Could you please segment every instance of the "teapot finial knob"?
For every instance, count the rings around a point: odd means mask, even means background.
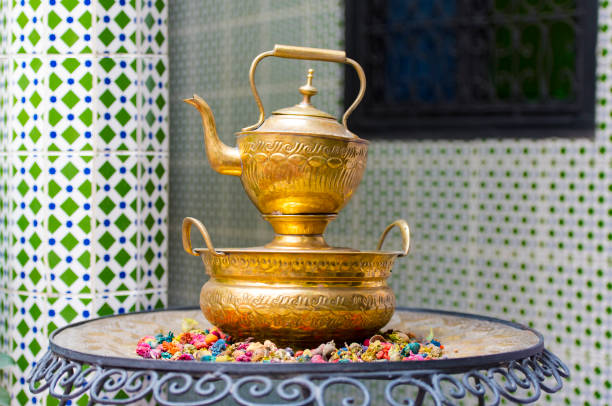
[[[308,71],[306,84],[299,88],[300,93],[304,96],[303,101],[300,103],[303,104],[310,105],[310,98],[318,93],[318,90],[312,85],[312,81],[314,72],[314,69],[309,69]]]

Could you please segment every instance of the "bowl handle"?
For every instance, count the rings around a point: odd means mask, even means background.
[[[404,256],[408,254],[410,247],[410,232],[409,227],[406,221],[402,219],[399,219],[387,226],[383,232],[380,238],[377,246],[377,250],[381,250],[382,246],[387,235],[392,228],[397,226],[400,230],[402,235],[403,242],[402,243],[402,252],[397,256]]]
[[[183,221],[182,228],[182,239],[184,250],[191,255],[198,256],[200,255],[197,252],[193,250],[191,240],[191,226],[195,225],[198,230],[201,234],[210,253],[214,256],[221,256],[226,255],[221,252],[217,252],[214,248],[212,242],[208,233],[205,227],[199,220],[190,217],[186,217]]]

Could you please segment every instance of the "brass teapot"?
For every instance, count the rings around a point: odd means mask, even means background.
[[[212,168],[222,174],[240,176],[243,186],[249,197],[265,218],[272,224],[277,236],[267,247],[274,248],[329,248],[321,237],[325,228],[352,196],[360,182],[366,166],[368,142],[349,131],[346,125],[348,117],[362,99],[365,91],[365,75],[360,65],[346,56],[344,51],[277,45],[273,49],[257,56],[252,63],[249,74],[250,85],[260,113],[258,122],[237,132],[237,147],[228,147],[218,137],[212,111],[206,102],[196,95],[185,101],[198,109],[202,117],[207,157]],[[331,115],[315,108],[309,100],[318,92],[312,84],[313,71],[309,70],[306,84],[298,89],[304,98],[297,105],[275,111],[266,120],[263,106],[254,82],[255,69],[260,61],[268,56],[335,62],[349,64],[356,69],[361,84],[357,98],[344,114],[341,124]]]

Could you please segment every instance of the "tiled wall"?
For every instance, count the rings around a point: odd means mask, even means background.
[[[23,373],[45,349],[48,335],[60,326],[86,318],[165,306],[167,296],[168,134],[168,90],[167,9],[165,1],[117,0],[7,1],[0,1],[0,183],[1,193],[0,254],[1,350],[10,353],[17,362],[10,378],[14,404],[41,403],[25,390]]]
[[[378,236],[388,223],[402,216],[412,225],[413,247],[410,256],[398,260],[391,282],[401,305],[447,309],[491,315],[523,322],[543,332],[547,345],[571,366],[572,377],[562,393],[543,399],[538,404],[575,404],[604,405],[612,402],[611,388],[612,316],[612,211],[612,132],[610,78],[610,6],[605,1],[600,5],[598,50],[597,129],[594,139],[521,139],[457,141],[371,140],[367,172],[355,197],[328,228],[328,242],[363,249],[375,247]],[[343,5],[336,2],[275,2],[262,0],[251,2],[230,1],[204,5],[194,1],[170,4],[171,75],[171,143],[170,304],[196,305],[205,276],[202,263],[182,251],[179,228],[184,215],[198,217],[207,225],[215,245],[237,247],[263,244],[271,238],[271,232],[247,198],[237,178],[215,174],[205,161],[201,125],[196,111],[178,101],[195,91],[206,99],[214,110],[222,138],[233,145],[233,133],[256,119],[256,109],[248,85],[248,68],[253,57],[277,43],[336,48],[343,48]],[[321,92],[313,100],[316,106],[339,116],[342,85],[341,70],[332,64],[268,60],[262,64],[257,80],[267,111],[294,104],[307,66],[315,66],[315,84]]]
[[[169,241],[171,260],[169,300],[171,304],[197,304],[200,289],[205,277],[202,262],[183,251],[180,234],[182,220],[186,215],[198,218],[208,227],[213,243],[220,247],[258,245],[272,238],[270,226],[262,220],[243,190],[239,178],[217,174],[206,162],[200,115],[195,109],[180,101],[196,93],[204,98],[213,110],[220,138],[229,145],[235,145],[235,132],[257,121],[258,111],[249,86],[248,73],[252,59],[259,53],[271,49],[275,43],[310,44],[314,46],[336,48],[342,35],[341,11],[336,3],[325,1],[258,1],[248,2],[233,0],[203,3],[192,1],[171,2],[169,15],[170,37],[171,163],[170,178],[171,189]],[[256,83],[268,114],[276,109],[296,104],[302,99],[298,89],[305,81],[308,67],[315,67],[314,84],[320,91],[313,99],[315,106],[336,115],[340,113],[341,66],[333,63],[312,63],[275,58],[268,58],[257,67]]]

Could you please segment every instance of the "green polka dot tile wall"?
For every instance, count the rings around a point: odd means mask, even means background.
[[[48,401],[28,394],[24,382],[24,372],[44,351],[49,333],[66,324],[91,317],[163,307],[167,300],[167,249],[169,142],[168,97],[167,6],[164,0],[0,0],[0,254],[0,350],[11,354],[18,364],[2,377],[3,385],[10,387],[13,404],[39,404]]]
[[[501,139],[461,141],[372,140],[367,171],[356,195],[328,230],[328,240],[335,244],[365,249],[374,247],[379,234],[390,221],[402,217],[412,225],[413,247],[409,256],[397,262],[391,281],[400,305],[429,307],[485,314],[523,322],[542,332],[549,348],[562,357],[571,368],[572,376],[562,393],[544,397],[538,404],[611,405],[612,301],[612,242],[612,133],[610,80],[612,60],[609,55],[611,5],[600,2],[597,56],[597,129],[593,139]],[[306,2],[261,0],[249,2],[235,0],[202,4],[194,0],[170,3],[171,122],[171,182],[173,191],[170,203],[170,304],[195,304],[206,277],[201,263],[183,252],[180,241],[180,225],[184,215],[201,218],[217,246],[258,246],[271,238],[271,231],[245,195],[238,180],[214,173],[206,163],[199,115],[178,101],[196,92],[205,98],[214,110],[221,137],[232,145],[235,131],[254,121],[258,113],[248,85],[248,68],[253,57],[279,43],[343,49],[343,3],[319,0]],[[342,70],[333,64],[300,62],[268,59],[258,68],[257,83],[268,111],[296,103],[307,66],[315,67],[314,85],[321,91],[313,100],[316,106],[337,115],[341,114]]]

